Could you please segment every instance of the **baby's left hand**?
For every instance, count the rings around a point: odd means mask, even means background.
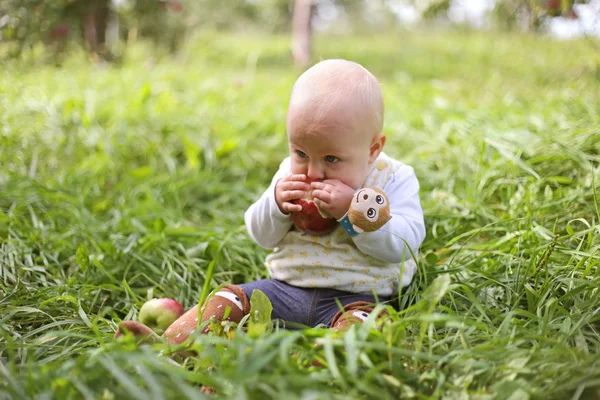
[[[344,216],[348,210],[352,201],[353,196],[356,191],[354,189],[335,179],[328,179],[321,182],[312,182],[311,185],[313,200],[320,209],[338,220]]]

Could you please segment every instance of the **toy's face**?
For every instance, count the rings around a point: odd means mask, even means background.
[[[356,319],[360,321],[364,322],[368,319],[369,315],[369,313],[365,311],[359,310],[355,310],[353,311],[352,312],[352,316]]]
[[[362,214],[367,221],[372,222],[376,222],[378,219],[380,214],[380,210],[388,205],[387,198],[380,192],[379,192],[374,188],[363,188],[356,193],[351,206],[352,209]]]
[[[353,225],[355,230],[359,232],[372,232],[380,228],[388,222],[391,218],[389,199],[381,189],[377,187],[367,187],[359,190],[354,194],[354,198],[351,203],[348,215],[350,221]]]

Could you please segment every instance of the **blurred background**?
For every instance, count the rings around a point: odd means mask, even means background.
[[[359,62],[376,75],[384,87],[386,151],[414,167],[420,179],[431,241],[425,244],[426,251],[444,247],[447,236],[479,228],[500,218],[519,217],[530,197],[522,195],[524,177],[535,177],[535,190],[550,199],[590,172],[587,153],[596,155],[600,66],[600,0],[19,0],[0,0],[0,237],[18,235],[22,253],[31,251],[25,244],[63,248],[55,263],[70,265],[72,254],[109,243],[100,253],[108,265],[129,265],[135,243],[154,232],[161,238],[160,245],[172,250],[181,243],[191,247],[237,230],[243,225],[243,211],[262,193],[288,150],[285,129],[286,107],[292,85],[302,70],[323,58],[345,58]],[[240,234],[239,262],[253,267],[232,269],[225,263],[215,284],[229,280],[248,281],[265,275],[261,260],[265,253]],[[578,164],[586,159],[579,172],[563,160],[567,148]],[[150,265],[158,262],[148,248],[137,248]],[[177,290],[178,282],[166,274],[163,290]],[[544,217],[552,220],[566,210],[562,206]],[[41,230],[44,241],[31,233]],[[540,177],[549,175],[549,187]],[[48,221],[38,226],[40,215]],[[192,278],[189,288],[199,288]],[[148,285],[145,276],[138,285]]]
[[[119,321],[136,319],[139,307],[150,297],[174,297],[187,309],[198,303],[203,287],[265,279],[264,259],[268,251],[257,246],[245,232],[243,214],[264,191],[288,150],[285,119],[290,91],[299,74],[321,58],[344,58],[360,62],[381,81],[385,99],[386,153],[414,167],[419,180],[428,234],[418,256],[419,272],[401,296],[400,307],[413,309],[393,323],[401,353],[388,353],[387,336],[372,336],[373,341],[386,341],[369,348],[368,363],[356,350],[343,377],[288,367],[297,361],[280,356],[289,344],[261,346],[250,356],[242,334],[231,363],[224,344],[217,346],[218,372],[225,394],[246,386],[249,398],[305,398],[328,391],[347,398],[491,398],[491,392],[506,394],[495,399],[579,398],[586,379],[597,388],[600,377],[598,355],[600,348],[598,242],[600,158],[600,0],[0,0],[0,380],[0,396],[8,388],[11,398],[162,398],[154,381],[172,398],[188,397],[181,367],[165,374],[162,360],[146,352],[143,365],[156,373],[147,376],[135,354],[109,344]],[[154,394],[147,394],[128,384],[127,375]],[[451,274],[444,287],[432,284],[439,275]],[[306,354],[315,353],[311,341],[302,341]],[[207,370],[202,360],[195,371]]]
[[[162,52],[174,53],[206,32],[223,32],[281,34],[290,34],[294,41],[290,43],[290,54],[297,65],[306,66],[311,58],[311,37],[315,34],[353,34],[407,30],[453,28],[479,30],[517,31],[548,35],[558,38],[568,38],[585,36],[596,37],[600,35],[600,0],[297,0],[103,0],[3,0],[0,5],[0,40],[3,44],[0,55],[4,57],[21,56],[45,50],[44,57],[53,56],[56,62],[68,49],[83,48],[96,59],[111,61],[118,60],[126,50],[126,46],[141,40],[151,41]]]

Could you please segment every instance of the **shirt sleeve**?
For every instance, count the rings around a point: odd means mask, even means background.
[[[246,212],[244,218],[246,227],[252,239],[262,247],[268,249],[273,249],[280,242],[287,232],[291,229],[292,221],[289,214],[284,214],[279,208],[275,199],[275,187],[278,181],[291,173],[290,161],[288,156],[280,165],[279,169],[273,178],[269,187],[256,202],[251,205]]]
[[[420,204],[419,191],[419,183],[412,167],[403,164],[395,171],[383,190],[389,198],[391,219],[377,231],[361,233],[353,237],[355,244],[362,252],[380,260],[390,263],[399,263],[413,258],[411,252],[416,256],[419,248],[425,238],[425,228],[423,212]]]

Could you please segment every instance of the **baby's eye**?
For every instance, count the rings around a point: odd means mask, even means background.
[[[305,153],[300,150],[296,150],[297,155],[302,158],[307,158],[309,157]]]
[[[329,163],[334,163],[340,160],[336,157],[331,155],[327,155],[326,157],[325,155],[325,161]]]

